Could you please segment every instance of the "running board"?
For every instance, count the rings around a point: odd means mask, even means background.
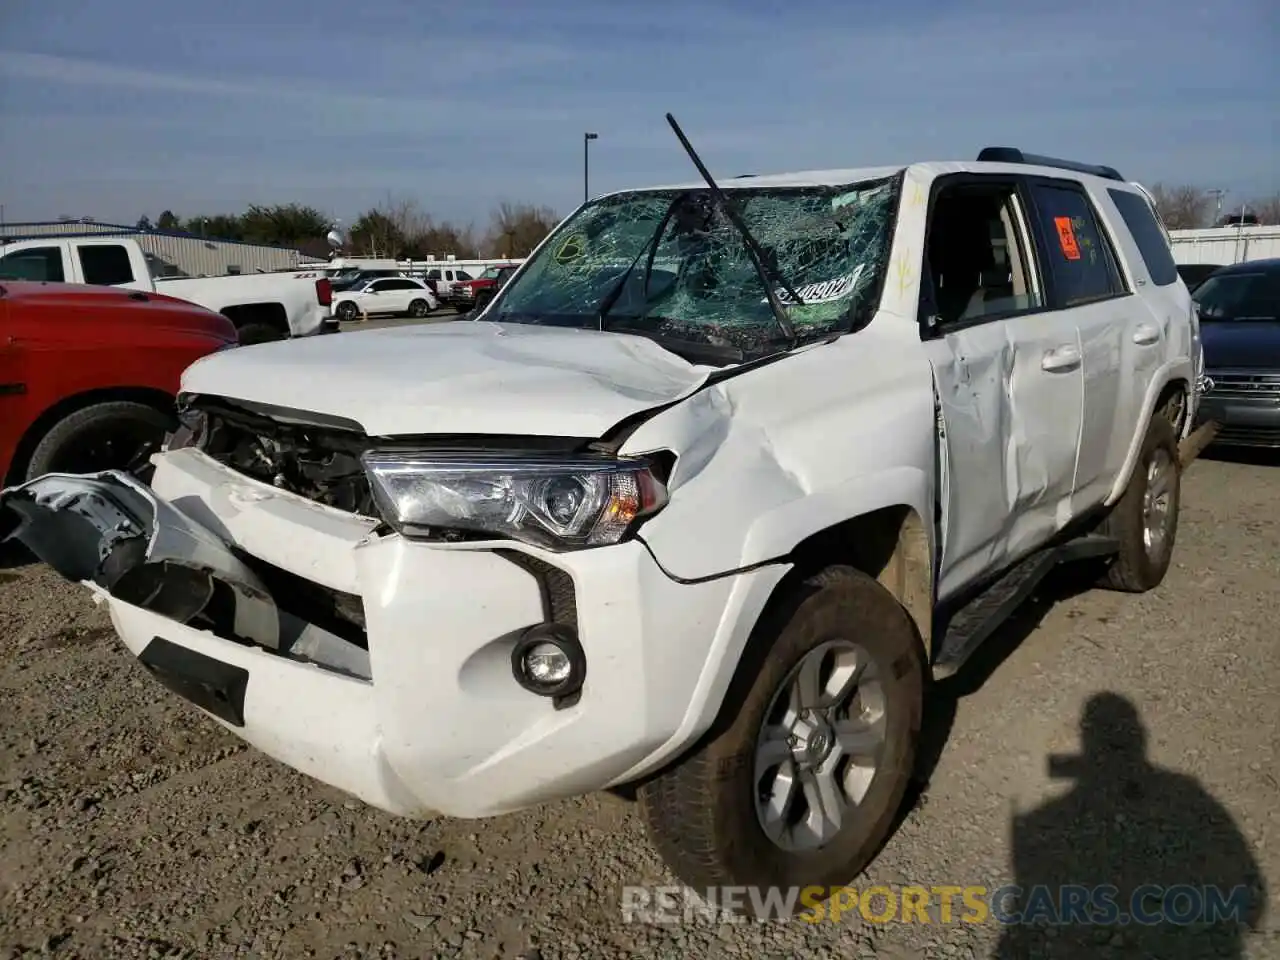
[[[1047,574],[1060,564],[1116,554],[1119,548],[1118,540],[1100,535],[1087,535],[1054,547],[1045,548],[1030,555],[1009,570],[999,579],[952,615],[946,624],[932,668],[934,680],[942,680],[955,674],[984,641],[1024,603]]]

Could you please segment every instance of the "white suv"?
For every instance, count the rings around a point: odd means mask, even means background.
[[[854,878],[888,834],[912,769],[928,676],[951,674],[1055,562],[1092,555],[1112,588],[1139,592],[1159,585],[1171,560],[1179,507],[1180,447],[1198,400],[1196,316],[1149,200],[1112,170],[996,149],[973,161],[803,173],[613,193],[585,204],[554,230],[476,320],[232,350],[198,362],[184,374],[185,426],[157,459],[151,488],[120,474],[45,477],[3,493],[0,520],[39,555],[104,598],[123,642],[156,677],[280,761],[398,815],[484,817],[587,791],[636,791],[656,843],[678,876],[691,885],[839,885]]]

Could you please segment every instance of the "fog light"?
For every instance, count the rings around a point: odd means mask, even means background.
[[[581,688],[585,678],[585,655],[572,630],[562,625],[542,624],[529,629],[512,650],[512,667],[517,681],[526,689],[538,695],[561,699],[571,696]]]
[[[571,662],[568,655],[557,645],[547,642],[541,642],[528,649],[524,656],[525,673],[532,682],[542,687],[553,687],[562,684],[571,674]]]

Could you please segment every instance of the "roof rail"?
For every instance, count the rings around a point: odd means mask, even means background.
[[[1089,174],[1116,181],[1125,181],[1115,168],[1109,166],[1083,163],[1074,161],[1027,153],[1017,148],[995,146],[983,148],[976,159],[981,162],[992,162],[1036,165],[1063,169]]]

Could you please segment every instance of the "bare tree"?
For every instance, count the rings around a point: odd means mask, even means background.
[[[1280,192],[1267,197],[1256,200],[1246,205],[1248,211],[1257,216],[1259,225],[1280,225]]]
[[[416,200],[409,198],[395,198],[389,195],[382,203],[367,211],[356,220],[350,232],[351,247],[360,254],[399,259],[414,254],[418,238],[431,227],[430,218],[421,208]]]
[[[381,209],[409,246],[413,246],[415,240],[430,228],[431,222],[429,215],[424,212],[416,200],[409,198],[393,198],[389,195]]]
[[[440,257],[453,254],[461,258],[472,258],[479,255],[481,245],[477,240],[474,228],[471,224],[459,225],[446,221],[431,223],[415,238],[416,255],[422,257],[433,255]]]
[[[1167,186],[1158,182],[1150,189],[1161,216],[1169,230],[1198,228],[1206,224],[1209,211],[1212,207],[1212,196],[1207,190],[1189,185]]]
[[[556,226],[560,219],[554,210],[548,207],[502,201],[494,211],[484,245],[487,255],[498,257],[523,257],[528,255],[547,235]]]

